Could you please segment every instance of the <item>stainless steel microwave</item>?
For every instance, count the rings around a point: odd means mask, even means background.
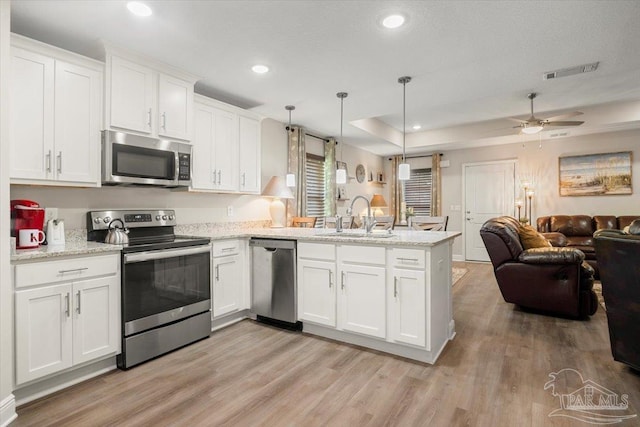
[[[113,131],[106,130],[102,132],[102,185],[148,185],[174,188],[179,187],[188,187],[191,183],[191,160],[192,146],[188,144]]]

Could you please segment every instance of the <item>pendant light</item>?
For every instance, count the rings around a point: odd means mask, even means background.
[[[340,99],[341,104],[340,125],[340,141],[337,143],[340,144],[340,159],[342,162],[342,155],[343,133],[343,104],[344,100],[349,94],[345,92],[340,92],[335,95]],[[341,167],[336,170],[336,184],[346,184],[347,180],[347,172],[345,168],[341,164]]]
[[[398,180],[410,180],[410,165],[406,161],[406,145],[405,141],[406,137],[406,84],[411,81],[411,77],[407,76],[402,76],[397,81],[403,85],[403,146],[403,151],[402,162],[398,168]]]
[[[289,187],[295,187],[296,183],[295,176],[296,175],[290,172],[286,174],[286,186]],[[291,111],[295,110],[295,106],[291,105],[288,105],[284,107],[288,111],[289,115],[289,123],[286,129],[289,132],[293,133],[294,131],[291,124]],[[289,154],[290,148],[291,147],[287,147],[288,152]],[[289,169],[289,162],[288,160],[287,169]],[[289,158],[289,155],[286,157]]]

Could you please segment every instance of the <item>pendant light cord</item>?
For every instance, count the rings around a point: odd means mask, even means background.
[[[406,81],[403,81],[403,164],[405,161],[405,149],[406,145],[405,141],[406,135]]]
[[[339,92],[335,95],[341,100],[340,125],[340,140],[338,143],[340,146],[340,161],[342,161],[342,157],[343,151],[342,152],[343,136],[343,108],[344,98],[348,97],[348,92]]]

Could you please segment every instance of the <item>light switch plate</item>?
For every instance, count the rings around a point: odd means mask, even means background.
[[[228,206],[227,209],[227,216],[229,217],[233,217],[234,215],[234,210],[233,206]]]

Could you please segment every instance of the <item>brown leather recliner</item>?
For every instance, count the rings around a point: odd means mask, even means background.
[[[604,300],[605,300],[612,355],[615,360],[626,364],[640,372],[640,235],[626,235],[617,230],[602,230],[597,232],[594,237],[596,254],[598,258]]]
[[[593,270],[584,260],[584,254],[579,250],[571,248],[547,247],[524,250],[518,234],[519,222],[514,218],[505,216],[488,220],[481,228],[480,233],[491,260],[498,285],[505,301],[519,305],[523,307],[574,318],[585,318],[597,311],[597,297],[593,290]]]

